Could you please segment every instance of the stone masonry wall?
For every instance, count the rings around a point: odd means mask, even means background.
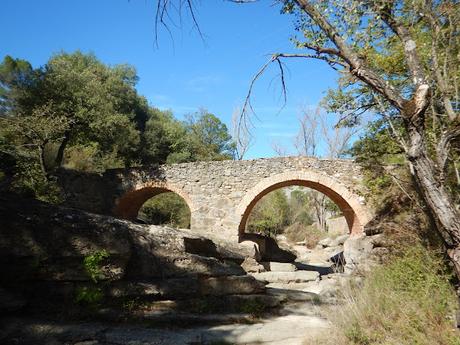
[[[371,211],[366,207],[364,196],[366,191],[361,182],[363,177],[360,166],[351,160],[329,160],[304,157],[283,157],[238,161],[224,161],[198,162],[114,170],[108,171],[102,175],[84,175],[67,172],[61,173],[61,181],[66,191],[67,205],[81,208],[98,213],[113,214],[122,218],[135,218],[140,207],[149,198],[162,192],[169,191],[175,192],[184,198],[191,210],[191,226],[193,230],[228,237],[237,238],[251,209],[257,200],[269,191],[287,185],[298,184],[316,189],[326,194],[341,207],[352,232],[362,232],[362,227],[371,219]]]

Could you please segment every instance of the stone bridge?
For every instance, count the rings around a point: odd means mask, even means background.
[[[110,170],[101,175],[62,171],[60,179],[65,188],[67,205],[98,213],[108,214],[127,219],[135,219],[140,208],[146,200],[158,194],[171,191],[181,196],[189,206],[191,213],[191,226],[192,230],[238,240],[245,230],[248,217],[253,207],[262,196],[278,188],[294,185],[309,187],[325,194],[338,205],[346,219],[351,234],[361,234],[366,224],[371,220],[372,212],[365,202],[366,191],[362,183],[363,178],[360,166],[352,160],[330,160],[305,157],[283,157],[237,161],[221,161],[199,162]]]

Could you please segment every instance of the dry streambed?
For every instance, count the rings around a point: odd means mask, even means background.
[[[311,252],[299,247],[298,259],[295,263],[261,262],[250,259],[253,247],[213,241],[190,232],[158,227],[141,225],[71,209],[54,207],[38,202],[0,196],[0,287],[0,308],[4,316],[1,320],[0,344],[67,344],[71,345],[160,344],[299,344],[328,329],[328,323],[324,316],[324,309],[336,303],[336,295],[350,275],[333,272],[333,264],[343,251],[345,237],[325,242]],[[101,295],[104,307],[74,309],[76,296],[82,291],[91,293],[82,296],[94,297],[94,291]],[[348,245],[347,264],[373,250],[370,242],[355,241]],[[90,274],[83,263],[103,252],[101,267]]]

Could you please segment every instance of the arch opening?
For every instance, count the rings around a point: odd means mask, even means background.
[[[191,217],[190,209],[184,199],[174,192],[166,191],[150,198],[143,204],[138,212],[137,220],[143,223],[157,225],[166,225],[175,228],[186,229],[190,229]]]
[[[352,234],[358,234],[363,232],[363,227],[365,224],[367,219],[360,219],[356,211],[342,195],[345,194],[343,190],[336,191],[324,183],[318,182],[319,178],[313,179],[287,179],[280,176],[278,178],[278,182],[267,183],[267,181],[263,181],[250,192],[240,207],[240,213],[241,219],[238,230],[240,241],[244,240],[247,231],[248,223],[251,213],[256,205],[263,197],[272,192],[279,189],[294,186],[306,187],[319,192],[323,194],[333,202],[339,209],[346,221],[348,228],[348,232]],[[353,200],[356,208],[357,200]],[[269,178],[269,180],[276,180],[276,178]]]
[[[190,199],[178,189],[169,186],[161,185],[148,185],[125,193],[121,197],[116,200],[116,205],[113,212],[115,216],[125,219],[149,224],[162,225],[167,225],[180,228],[190,228],[192,209]]]
[[[310,188],[296,185],[293,185],[276,189],[262,196],[255,204],[249,214],[245,229],[245,233],[253,233],[267,236],[275,238],[279,235],[283,235],[289,243],[305,242],[307,246],[313,248],[319,240],[326,236],[333,237],[348,233],[348,226],[342,213],[336,204],[324,194]]]

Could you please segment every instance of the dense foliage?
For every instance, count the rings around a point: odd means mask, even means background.
[[[0,66],[0,152],[10,163],[1,167],[3,179],[9,177],[17,190],[26,191],[48,201],[58,201],[58,191],[53,182],[53,172],[61,167],[91,172],[101,172],[107,169],[144,164],[186,162],[190,161],[232,159],[234,150],[234,144],[225,125],[214,115],[202,110],[189,116],[186,121],[178,121],[170,111],[162,111],[148,105],[147,100],[138,94],[135,88],[138,78],[133,67],[126,65],[107,66],[93,55],[76,52],[55,54],[45,65],[35,69],[27,61],[6,56]]]
[[[337,206],[328,198],[324,195],[324,217],[318,216],[315,199],[318,193],[316,191],[302,187],[287,187],[273,191],[262,197],[254,207],[248,219],[247,228],[247,232],[259,233],[273,237],[280,234],[284,234],[287,238],[293,242],[303,241],[314,237],[316,242],[327,234],[328,229],[321,226],[321,218],[333,218],[339,216],[341,213]],[[315,241],[311,241],[310,246],[314,246]]]
[[[139,220],[143,221],[149,224],[166,224],[172,227],[179,228],[190,228],[190,223],[191,217],[190,210],[184,199],[174,193],[171,192],[158,195],[146,201],[140,210],[138,216]]]

